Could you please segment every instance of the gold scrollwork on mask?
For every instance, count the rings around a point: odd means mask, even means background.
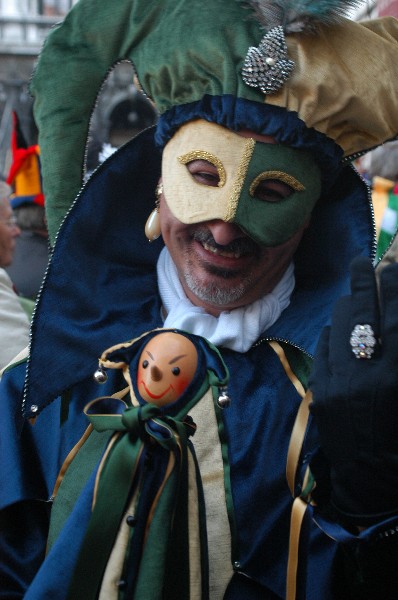
[[[249,191],[250,195],[253,197],[255,196],[255,192],[257,187],[262,181],[271,179],[274,180],[278,180],[285,183],[295,191],[305,191],[305,186],[301,183],[293,176],[289,174],[282,171],[267,171],[258,175],[253,181],[250,186]]]
[[[226,180],[226,174],[225,169],[220,159],[208,152],[203,150],[193,150],[177,158],[183,164],[187,164],[195,160],[204,160],[210,163],[217,168],[219,178],[218,187],[224,187]]]

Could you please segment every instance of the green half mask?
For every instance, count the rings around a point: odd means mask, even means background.
[[[276,246],[288,241],[309,219],[313,208],[320,195],[321,187],[320,171],[311,155],[307,152],[275,144],[259,142],[239,135],[214,123],[198,120],[183,125],[168,143],[163,151],[162,173],[164,192],[167,203],[174,216],[184,224],[192,224],[217,219],[235,223],[256,242],[268,246]],[[214,187],[197,182],[187,168],[187,163],[199,159],[206,160],[217,168],[219,179],[218,186]],[[265,179],[284,182],[293,192],[287,197],[273,202],[256,198],[256,187]]]

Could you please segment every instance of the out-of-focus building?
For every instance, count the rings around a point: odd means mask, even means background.
[[[385,16],[392,16],[398,19],[398,0],[367,0],[355,9],[353,9],[350,16],[354,19],[358,21]]]
[[[378,0],[377,5],[377,12],[378,16],[393,16],[398,18],[398,0]]]
[[[6,173],[10,160],[10,142],[12,123],[11,112],[16,109],[20,120],[21,127],[30,145],[37,142],[37,135],[32,114],[32,100],[28,92],[28,85],[38,54],[51,27],[60,21],[78,0],[0,0],[0,174]],[[127,63],[120,63],[110,74],[104,86],[93,115],[88,151],[88,170],[94,169],[99,150],[105,143],[111,147],[117,147],[132,137],[139,130],[155,122],[157,116],[149,102],[142,97],[133,83],[133,67]],[[387,15],[398,17],[398,0],[367,0],[350,13],[351,19],[362,20]]]
[[[61,20],[70,9],[75,0],[0,0],[0,173],[4,174],[7,170],[10,159],[9,150],[12,125],[11,110],[17,110],[24,130],[32,144],[35,140],[36,133],[31,113],[31,106],[32,102],[27,89],[36,58],[51,27]]]
[[[62,20],[77,0],[0,0],[0,175],[7,174],[11,159],[10,145],[12,126],[12,110],[17,112],[22,130],[29,145],[37,143],[37,135],[32,112],[32,99],[29,94],[28,85],[38,55],[46,37],[52,27]],[[116,148],[135,135],[138,131],[151,125],[156,121],[157,115],[151,104],[143,97],[134,84],[134,72],[131,64],[124,62],[116,65],[104,85],[93,115],[88,150],[88,170],[95,168],[100,148],[106,143]]]
[[[376,229],[378,237],[377,257],[381,257],[396,230],[398,222],[397,208],[398,204],[398,141],[390,141],[365,155],[358,160],[356,165],[365,178],[371,184]],[[359,20],[364,20],[371,18],[390,16],[398,18],[398,0],[369,0],[366,4],[356,10],[354,19]]]

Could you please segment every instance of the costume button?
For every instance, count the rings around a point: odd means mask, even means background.
[[[237,570],[241,568],[241,563],[238,561],[234,561],[233,566],[234,569]]]
[[[127,582],[124,580],[120,580],[116,583],[116,587],[121,590],[125,589],[127,586]]]
[[[133,527],[136,525],[137,520],[135,516],[133,515],[128,515],[126,518],[126,522],[128,526]]]

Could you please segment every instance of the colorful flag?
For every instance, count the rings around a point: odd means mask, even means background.
[[[11,141],[12,157],[12,162],[7,179],[7,183],[12,186],[13,190],[10,200],[12,207],[15,208],[24,203],[34,203],[44,207],[44,197],[42,189],[42,185],[40,163],[40,151],[38,145],[34,145],[28,146],[25,138],[22,132],[17,114],[13,111],[13,128]]]

